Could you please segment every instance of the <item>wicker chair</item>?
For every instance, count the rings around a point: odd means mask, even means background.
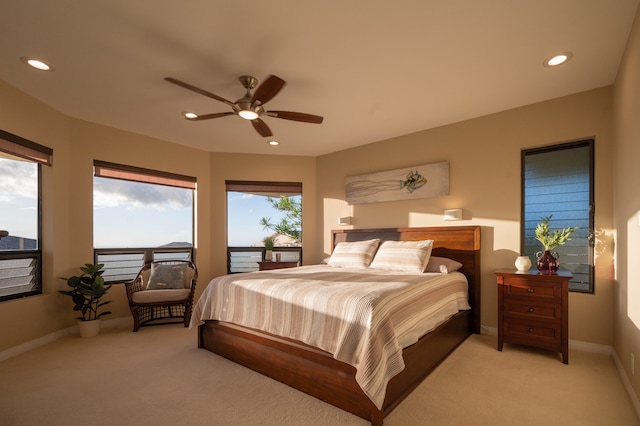
[[[197,268],[193,262],[180,260],[164,260],[148,263],[140,270],[135,279],[125,284],[126,291],[130,309],[134,320],[133,331],[137,332],[140,327],[147,325],[183,322],[185,327],[189,327],[197,278]]]

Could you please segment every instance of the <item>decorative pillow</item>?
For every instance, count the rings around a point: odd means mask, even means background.
[[[148,285],[146,290],[169,289],[185,289],[185,283],[186,264],[167,265],[152,263],[151,268],[151,272]]]
[[[378,247],[380,240],[378,239],[371,239],[371,240],[352,242],[339,242],[334,249],[332,254],[328,261],[328,265],[334,267],[357,268],[367,268],[370,264]]]
[[[381,269],[395,271],[418,273],[423,273],[429,260],[433,245],[433,240],[424,240],[420,241],[386,241],[382,244],[370,266],[373,269]]]
[[[432,256],[429,260],[425,272],[431,272],[442,273],[446,274],[458,271],[462,266],[462,264],[454,260],[446,258]]]

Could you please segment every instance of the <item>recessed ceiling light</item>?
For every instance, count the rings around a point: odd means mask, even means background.
[[[275,140],[270,140],[272,141],[268,141],[267,143],[272,146],[278,146],[279,144],[279,142]]]
[[[187,119],[194,119],[198,117],[198,115],[194,113],[190,112],[183,112],[182,115]]]
[[[546,67],[554,67],[565,63],[571,59],[573,55],[571,52],[561,52],[563,53],[556,54],[546,59],[545,60],[543,64]]]
[[[53,69],[52,67],[45,63],[39,60],[33,58],[25,57],[20,57],[21,61],[26,64],[30,66],[39,70],[46,71],[52,71]]]

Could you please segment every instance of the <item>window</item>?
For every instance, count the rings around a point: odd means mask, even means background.
[[[302,215],[302,184],[287,182],[266,182],[226,181],[227,201],[227,221],[228,273],[258,271],[258,262],[264,259],[264,248],[263,239],[269,235],[275,238],[274,254],[280,252],[282,261],[301,261]]]
[[[0,301],[33,295],[42,293],[41,266],[41,165],[51,166],[53,150],[7,132],[0,131],[0,210],[2,214],[0,218]]]
[[[94,249],[95,262],[105,264],[105,280],[109,282],[121,282],[134,278],[145,262],[162,259],[176,259],[191,260],[193,256],[194,226],[194,207],[196,179],[191,177],[95,160],[94,165]]]
[[[559,253],[560,269],[571,270],[573,277],[569,284],[569,290],[594,293],[594,250],[592,238],[594,225],[594,193],[593,189],[594,161],[594,140],[587,140],[579,142],[559,145],[545,148],[522,151],[522,215],[521,228],[522,253],[529,256],[535,266],[536,252],[541,251],[541,245],[535,238],[535,228],[542,218],[553,215],[549,223],[551,229],[578,227],[570,241],[554,250]]]

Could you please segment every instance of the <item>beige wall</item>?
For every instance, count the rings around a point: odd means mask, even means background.
[[[522,149],[594,137],[596,141],[596,228],[603,232],[601,251],[596,264],[596,295],[571,293],[570,298],[569,339],[604,345],[613,345],[613,289],[611,276],[612,252],[612,198],[611,107],[612,87],[599,89],[388,140],[319,157],[317,164],[318,205],[319,253],[328,254],[330,249],[330,230],[338,228],[338,217],[354,215],[356,228],[415,226],[482,225],[482,325],[497,327],[497,293],[493,269],[512,268],[519,252],[520,194],[520,157]],[[416,166],[446,160],[450,161],[450,195],[443,197],[348,206],[344,201],[345,178],[349,176]],[[463,208],[465,220],[458,222],[443,222],[443,209]]]
[[[196,259],[199,275],[196,297],[200,294],[210,279],[226,272],[226,199],[224,179],[290,181],[303,182],[303,223],[315,224],[315,159],[306,157],[264,156],[208,153],[163,141],[108,127],[69,118],[18,91],[0,81],[0,128],[54,149],[54,166],[43,168],[43,294],[0,303],[0,352],[65,329],[75,324],[75,316],[69,298],[56,293],[67,284],[55,277],[68,276],[79,272],[79,266],[93,261],[93,206],[92,167],[94,159],[171,172],[196,177],[198,182],[196,206]],[[115,285],[106,298],[113,301],[109,307],[114,314],[104,318],[111,319],[130,316],[123,286]],[[309,263],[314,256],[315,227],[310,225],[303,235],[303,261]]]
[[[640,12],[639,8],[636,16],[624,57],[619,69],[614,94],[614,138],[615,142],[614,159],[616,166],[614,174],[614,196],[616,236],[616,262],[615,323],[615,336],[614,349],[623,366],[637,396],[640,396],[640,217],[640,192],[637,187],[640,182],[640,168],[637,163],[640,158],[640,77]],[[631,353],[635,354],[635,375],[631,369]]]
[[[492,270],[512,266],[519,249],[520,191],[520,149],[594,137],[596,141],[596,226],[600,236],[596,266],[596,295],[570,294],[570,339],[605,345],[613,345],[613,305],[612,256],[613,248],[612,87],[607,87],[384,141],[316,158],[207,153],[103,126],[69,118],[0,82],[0,128],[51,147],[54,151],[54,166],[45,170],[43,179],[44,295],[4,302],[0,306],[0,352],[73,325],[74,316],[67,299],[55,292],[65,284],[55,278],[76,272],[78,265],[92,260],[92,236],[91,165],[94,158],[194,176],[198,177],[197,220],[197,259],[200,271],[198,295],[211,277],[225,273],[226,223],[224,180],[302,181],[303,185],[304,263],[316,263],[328,254],[330,230],[338,227],[338,217],[355,216],[355,227],[435,226],[476,224],[482,226],[483,325],[495,328],[497,319],[496,286]],[[439,198],[349,206],[344,201],[344,179],[348,176],[436,162],[448,160],[451,166],[450,195]],[[637,158],[638,129],[631,116],[638,111],[638,99],[619,94],[616,106],[622,111],[624,124],[615,127],[623,136],[617,160],[621,165],[618,180],[629,187],[617,197],[617,207],[626,208],[617,218],[630,218],[640,207],[638,200],[632,203],[627,200],[634,187],[632,158]],[[616,348],[622,354],[632,342],[639,342],[637,329],[623,312],[618,317]],[[116,287],[112,290],[114,318],[128,316],[123,288]],[[466,221],[443,222],[442,211],[449,208],[464,208]],[[638,94],[637,82],[621,73],[625,90]],[[637,75],[638,65],[629,59],[625,65],[628,75]],[[619,301],[621,312],[627,304],[621,294]],[[627,279],[619,277],[621,285],[627,286]]]

